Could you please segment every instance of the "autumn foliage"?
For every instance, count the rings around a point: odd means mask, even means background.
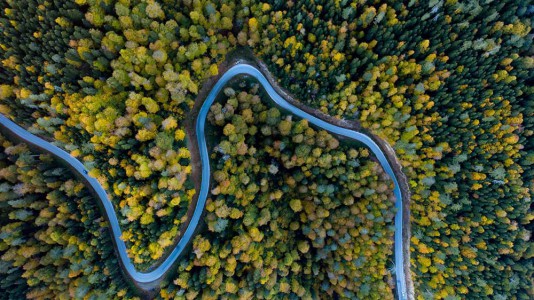
[[[129,255],[139,270],[146,270],[163,257],[177,238],[198,192],[194,187],[190,137],[196,133],[186,125],[205,80],[221,72],[220,66],[230,52],[245,47],[264,62],[282,86],[304,104],[336,118],[352,120],[391,144],[409,180],[411,196],[411,267],[417,299],[533,299],[532,193],[534,181],[532,7],[527,1],[444,1],[252,0],[3,0],[0,13],[0,111],[32,132],[52,141],[82,161],[108,192],[119,217]],[[223,98],[211,108],[212,146],[214,157],[213,188],[207,208],[206,227],[195,241],[190,256],[184,259],[175,280],[163,287],[160,296],[181,298],[214,297],[268,298],[277,293],[292,297],[336,294],[348,298],[392,297],[388,261],[391,257],[391,188],[365,149],[345,143],[269,105],[260,88],[237,84],[226,89]],[[53,162],[2,138],[0,197],[0,272],[0,293],[10,298],[71,298],[105,294],[104,298],[131,296],[126,287],[103,277],[117,274],[105,267],[115,259],[101,226],[105,226],[83,188],[69,176],[60,174]],[[43,231],[60,232],[67,241],[34,234]],[[349,237],[350,251],[339,245],[347,230]],[[347,228],[366,228],[366,235],[351,233]],[[247,254],[246,245],[254,245],[243,261],[234,251]],[[56,265],[43,257],[59,257]],[[291,237],[296,243],[281,243]],[[246,271],[261,266],[257,273]],[[220,233],[229,238],[218,241]]]

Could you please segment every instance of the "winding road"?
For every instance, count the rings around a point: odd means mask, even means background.
[[[63,150],[30,133],[7,118],[0,114],[0,129],[12,138],[22,141],[42,152],[50,153],[71,168],[79,178],[83,180],[99,202],[100,206],[110,225],[114,245],[124,272],[136,286],[146,293],[157,289],[160,282],[170,274],[178,259],[193,237],[202,217],[209,191],[211,172],[210,168],[208,151],[205,138],[205,124],[207,115],[212,104],[227,82],[236,76],[243,75],[248,75],[253,77],[261,83],[270,97],[277,105],[299,117],[307,120],[314,125],[335,134],[359,141],[367,146],[374,154],[385,171],[394,182],[394,194],[396,201],[394,249],[397,298],[403,300],[408,299],[406,288],[403,248],[403,201],[399,181],[381,148],[367,135],[359,132],[334,125],[305,112],[286,101],[272,86],[260,70],[250,64],[240,63],[230,68],[222,75],[208,95],[201,108],[196,121],[196,132],[200,154],[201,166],[201,186],[197,203],[190,222],[177,245],[163,262],[154,269],[146,273],[137,271],[127,254],[125,242],[120,238],[122,234],[115,210],[106,192],[95,178],[90,177],[84,165],[78,160]]]

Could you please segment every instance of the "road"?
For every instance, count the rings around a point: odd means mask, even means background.
[[[11,137],[20,140],[41,151],[50,153],[71,168],[79,178],[83,180],[99,202],[100,206],[110,225],[115,249],[124,272],[133,284],[145,292],[152,292],[158,288],[160,282],[168,276],[186,247],[193,238],[196,230],[201,220],[207,198],[209,194],[210,172],[209,156],[205,138],[205,124],[207,115],[212,104],[227,82],[236,76],[247,75],[254,77],[262,84],[268,94],[277,105],[299,117],[307,120],[314,125],[332,133],[356,140],[366,145],[374,154],[385,171],[394,182],[394,195],[396,199],[395,231],[394,244],[397,298],[403,300],[407,299],[406,284],[405,278],[402,234],[403,228],[402,195],[398,179],[381,148],[366,134],[334,125],[307,113],[289,103],[280,95],[276,91],[262,73],[254,66],[244,63],[238,63],[222,75],[208,95],[200,110],[196,124],[196,132],[200,154],[202,170],[201,175],[201,186],[197,203],[190,222],[179,242],[166,259],[158,266],[149,272],[140,272],[136,270],[126,251],[126,245],[120,238],[122,232],[118,222],[117,215],[105,191],[96,179],[89,176],[86,169],[82,163],[63,150],[30,133],[7,118],[0,114],[0,124],[3,131]]]

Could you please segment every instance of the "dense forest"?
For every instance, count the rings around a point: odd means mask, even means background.
[[[124,296],[130,294],[118,268],[106,222],[102,217],[96,203],[82,183],[72,178],[72,174],[66,169],[60,166],[48,155],[41,155],[30,151],[25,144],[11,142],[0,134],[0,269],[2,298],[17,299],[32,298],[30,299],[101,297],[108,295]]]
[[[220,73],[228,53],[245,47],[264,62],[280,84],[304,104],[337,118],[355,121],[392,145],[410,182],[411,202],[411,267],[417,299],[533,299],[534,256],[532,199],[534,187],[534,129],[532,16],[534,11],[531,1],[505,0],[354,1],[342,0],[263,1],[253,0],[0,0],[0,112],[79,158],[107,190],[116,209],[130,257],[139,270],[147,270],[170,249],[187,220],[187,212],[196,200],[190,140],[195,131],[187,123],[205,80]],[[365,148],[344,142],[272,106],[260,88],[246,79],[244,85],[230,85],[211,110],[212,189],[205,216],[206,226],[195,239],[189,254],[182,258],[174,280],[163,284],[159,298],[334,298],[394,298],[391,276],[393,203],[390,182]],[[1,136],[0,161],[0,298],[119,298],[135,296],[120,274],[104,219],[86,189],[53,160]]]
[[[272,6],[269,20],[264,27],[264,37],[256,48],[283,86],[308,104],[332,115],[360,121],[362,125],[387,140],[393,145],[411,181],[413,226],[412,257],[417,289],[423,299],[440,298],[456,294],[476,298],[497,298],[514,297],[525,299],[532,297],[533,246],[529,229],[533,217],[530,209],[533,189],[532,146],[534,103],[532,97],[532,85],[526,82],[532,79],[533,58],[526,53],[532,46],[531,25],[526,1],[483,2],[433,1],[425,5],[415,3],[356,7],[344,0],[337,5],[329,1],[305,1],[303,5],[286,6],[280,2]],[[325,17],[331,22],[321,22]]]

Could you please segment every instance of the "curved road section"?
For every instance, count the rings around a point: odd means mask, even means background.
[[[385,155],[380,148],[370,137],[365,134],[331,124],[307,113],[287,102],[282,96],[278,94],[265,77],[257,68],[245,63],[239,63],[229,69],[217,82],[208,95],[200,110],[196,124],[196,131],[202,168],[201,179],[201,187],[197,203],[190,222],[179,242],[169,255],[161,264],[151,271],[146,273],[137,271],[127,254],[125,242],[120,238],[122,234],[115,210],[105,191],[96,179],[89,176],[85,167],[81,162],[63,150],[30,133],[7,118],[0,114],[0,124],[9,136],[27,143],[40,151],[48,152],[69,166],[86,184],[96,197],[103,212],[109,222],[116,251],[124,271],[137,287],[148,293],[152,292],[167,275],[193,237],[201,219],[209,192],[210,178],[210,168],[208,152],[205,137],[205,121],[210,108],[217,96],[230,79],[240,75],[248,75],[253,77],[261,83],[270,97],[277,105],[301,118],[306,119],[314,125],[332,133],[356,140],[366,145],[374,154],[387,174],[391,177],[394,183],[394,194],[396,199],[395,232],[395,268],[398,299],[407,299],[406,286],[403,267],[404,263],[402,234],[403,230],[402,209],[402,195],[398,180],[392,168]]]

